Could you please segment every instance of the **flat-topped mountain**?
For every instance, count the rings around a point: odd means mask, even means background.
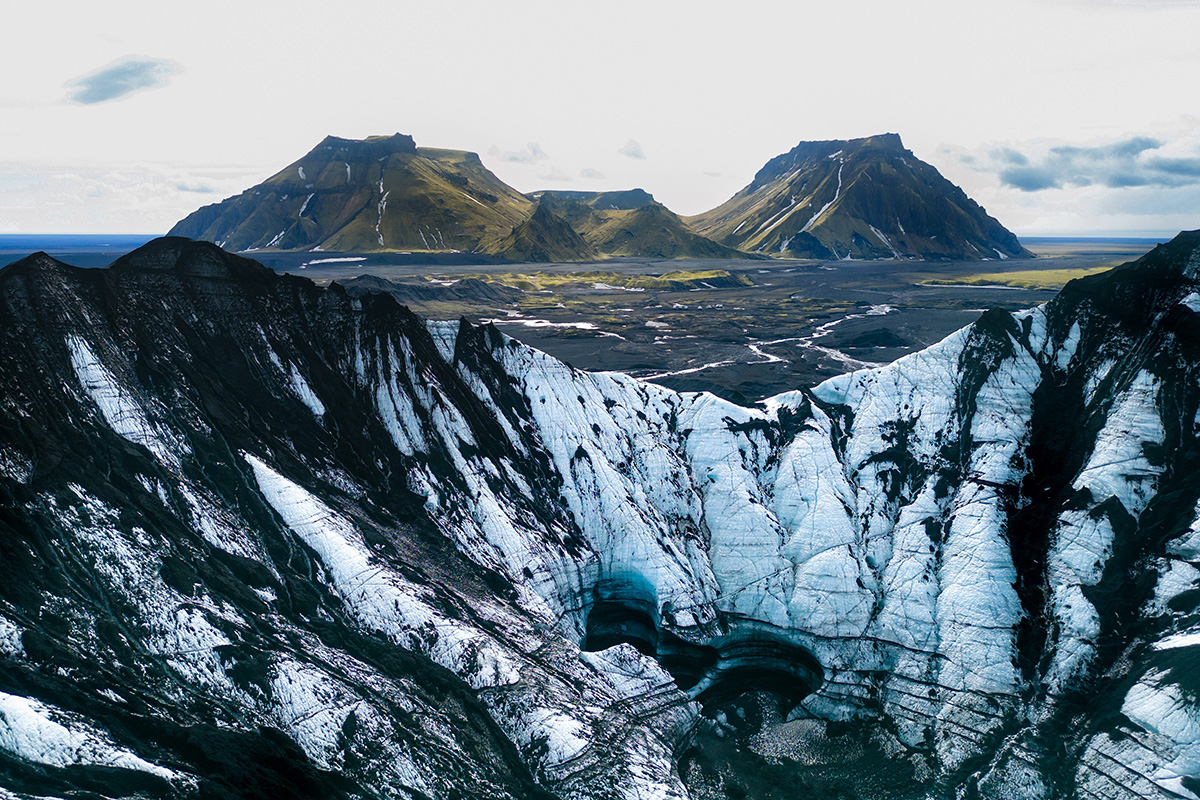
[[[476,250],[485,238],[499,236],[524,222],[534,203],[488,171],[474,152],[418,147],[410,136],[397,135],[354,140],[328,136],[310,152],[269,179],[239,195],[200,209],[172,227],[170,234],[211,241],[231,250],[279,249],[360,252],[395,250]]]
[[[769,161],[755,176],[752,182],[719,207],[686,220],[698,232],[729,246],[753,252],[796,257],[873,259],[882,258],[964,259],[1032,257],[1012,234],[932,166],[916,158],[893,133],[859,139],[805,142]]]

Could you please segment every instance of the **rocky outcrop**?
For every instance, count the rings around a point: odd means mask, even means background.
[[[483,326],[419,321],[387,295],[352,296],[267,270],[202,243],[160,239],[104,270],[76,270],[39,255],[0,271],[0,495],[4,503],[0,595],[0,786],[18,793],[82,791],[102,779],[148,796],[427,795],[602,797],[689,796],[677,759],[745,691],[778,698],[794,722],[764,720],[761,741],[789,738],[806,756],[771,760],[801,788],[816,775],[855,779],[859,795],[874,796],[870,775],[903,776],[876,796],[1194,797],[1200,718],[1195,699],[1200,505],[1200,234],[1186,234],[1128,267],[1071,283],[1053,303],[1015,315],[995,310],[929,350],[746,409],[705,394],[679,394],[617,374],[582,373]]]

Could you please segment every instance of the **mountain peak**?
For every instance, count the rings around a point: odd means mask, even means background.
[[[175,236],[168,236],[152,240],[113,262],[110,268],[113,273],[144,272],[172,273],[178,277],[227,279],[237,277],[260,277],[274,273],[258,262],[228,252],[210,242]]]
[[[1200,281],[1200,230],[1181,232],[1166,243],[1158,244],[1151,252],[1131,264],[1130,268],[1147,263],[1154,264],[1159,270],[1178,271],[1183,278]]]
[[[363,139],[349,139],[328,135],[310,152],[310,155],[342,151],[348,153],[379,157],[399,153],[415,154],[418,150],[412,135],[398,133],[388,136],[384,135],[370,136]]]
[[[861,141],[865,144],[875,145],[881,148],[900,150],[906,150],[899,134],[889,132],[868,137],[861,140],[852,140],[855,141]]]
[[[229,250],[246,251],[263,249],[298,250],[324,249],[351,252],[399,250],[476,250],[485,237],[519,224],[529,212],[531,202],[488,171],[475,154],[456,150],[417,147],[411,136],[400,133],[357,140],[328,136],[307,154],[263,182],[221,202],[201,208],[176,224],[168,234],[211,241]]]
[[[535,205],[530,216],[512,230],[510,234],[493,245],[483,248],[488,252],[511,260],[522,261],[574,261],[599,259],[599,253],[553,210],[558,201],[552,196],[542,196]]]
[[[581,203],[596,210],[629,210],[657,202],[653,195],[638,186],[628,190],[602,191],[557,190],[543,190],[531,193],[529,197],[535,200],[551,200],[560,203]]]

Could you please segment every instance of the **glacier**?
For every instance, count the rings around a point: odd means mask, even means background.
[[[384,294],[354,299],[195,242],[163,238],[100,271],[80,271],[39,255],[0,271],[1,451],[14,469],[0,470],[6,567],[0,590],[0,698],[16,709],[0,742],[0,788],[21,797],[91,786],[75,767],[98,764],[150,797],[283,791],[299,796],[479,797],[682,798],[707,796],[687,754],[736,730],[764,697],[781,705],[754,738],[771,765],[794,768],[798,787],[848,780],[885,762],[904,782],[885,792],[861,785],[861,797],[1200,797],[1200,439],[1200,317],[1195,310],[1200,235],[1186,234],[1128,266],[1072,283],[1050,304],[1017,314],[996,310],[923,352],[742,407],[707,394],[678,393],[619,374],[583,372],[517,342],[490,325],[421,321]],[[213,766],[230,747],[273,756]],[[802,769],[779,752],[826,753]]]

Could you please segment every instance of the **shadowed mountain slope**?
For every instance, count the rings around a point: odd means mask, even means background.
[[[797,257],[874,259],[881,258],[965,259],[1031,257],[1014,236],[932,166],[916,158],[894,133],[860,139],[805,142],[766,163],[751,183],[719,207],[686,220],[697,231],[721,243],[747,251]]]

